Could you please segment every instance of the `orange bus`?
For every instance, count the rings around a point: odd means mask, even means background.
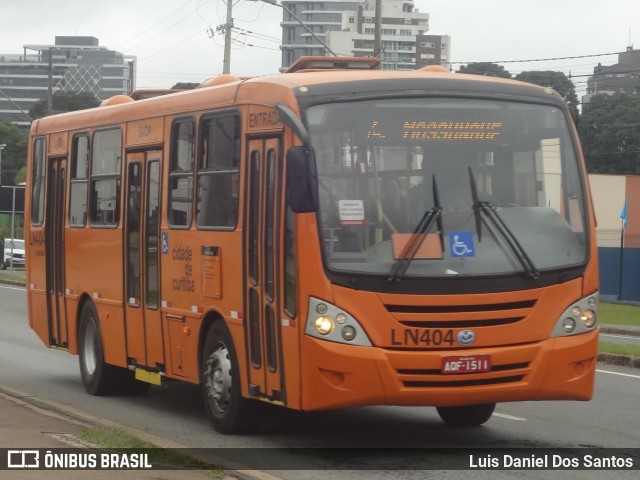
[[[29,324],[46,345],[78,354],[82,379],[88,393],[99,396],[139,390],[171,379],[200,384],[213,428],[226,434],[252,427],[261,401],[303,410],[386,404],[436,407],[446,424],[477,425],[489,420],[497,402],[592,398],[597,350],[598,272],[593,210],[581,150],[570,110],[554,90],[504,79],[453,74],[438,66],[403,73],[376,70],[376,59],[306,57],[279,75],[245,79],[224,75],[205,82],[199,89],[140,99],[117,95],[97,108],[43,118],[33,123],[30,135],[26,217]]]

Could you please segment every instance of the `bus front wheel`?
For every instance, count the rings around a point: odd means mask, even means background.
[[[201,382],[207,414],[212,423],[215,430],[224,434],[240,433],[248,430],[257,419],[255,402],[241,396],[241,390],[238,363],[235,350],[231,336],[225,325],[221,322],[215,322],[208,332],[203,346],[202,357],[202,378]]]
[[[92,302],[87,302],[83,307],[80,319],[78,342],[79,359],[81,375],[85,389],[89,394],[99,396],[120,393],[123,384],[127,382],[129,372],[125,369],[105,363],[102,338],[100,331],[97,312]]]
[[[496,405],[494,402],[490,404],[485,404],[464,406],[446,407],[436,407],[437,411],[441,418],[446,424],[454,426],[466,426],[464,427],[478,426],[483,424],[489,420],[493,413]]]

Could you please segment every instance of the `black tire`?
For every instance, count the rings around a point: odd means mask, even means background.
[[[88,394],[99,396],[113,395],[121,393],[131,380],[130,372],[126,369],[107,364],[104,360],[103,345],[99,325],[99,320],[95,307],[91,302],[87,302],[83,307],[81,314],[78,336],[78,346],[80,370],[83,383]]]
[[[485,404],[464,406],[448,407],[436,407],[437,411],[443,421],[448,425],[469,427],[482,425],[489,420],[493,413],[496,406],[495,402],[490,404]]]
[[[203,346],[201,367],[202,371],[201,384],[207,415],[216,431],[223,434],[232,434],[245,432],[251,429],[257,420],[257,407],[256,402],[242,397],[241,392],[238,363],[236,353],[231,336],[226,326],[222,321],[214,323],[208,331]]]

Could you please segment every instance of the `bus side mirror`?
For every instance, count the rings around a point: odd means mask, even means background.
[[[286,180],[288,192],[289,203],[294,213],[307,213],[317,211],[319,203],[318,198],[318,183],[314,150],[309,146],[296,146],[288,148],[287,157],[287,176]]]

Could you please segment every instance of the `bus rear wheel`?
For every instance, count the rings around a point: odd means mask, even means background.
[[[225,325],[221,322],[215,322],[208,332],[203,346],[202,357],[202,388],[207,414],[215,430],[224,434],[242,433],[250,429],[257,419],[257,407],[254,402],[241,396],[239,368],[235,350],[231,336]]]
[[[488,421],[492,415],[496,406],[495,402],[490,404],[485,404],[464,406],[446,407],[436,407],[437,411],[441,418],[446,424],[454,426],[463,426],[468,427],[481,425]]]
[[[128,384],[130,380],[130,374],[128,370],[105,363],[103,345],[97,312],[92,302],[87,302],[83,307],[80,320],[78,339],[79,361],[82,380],[87,393],[98,396],[121,393],[123,386]]]

